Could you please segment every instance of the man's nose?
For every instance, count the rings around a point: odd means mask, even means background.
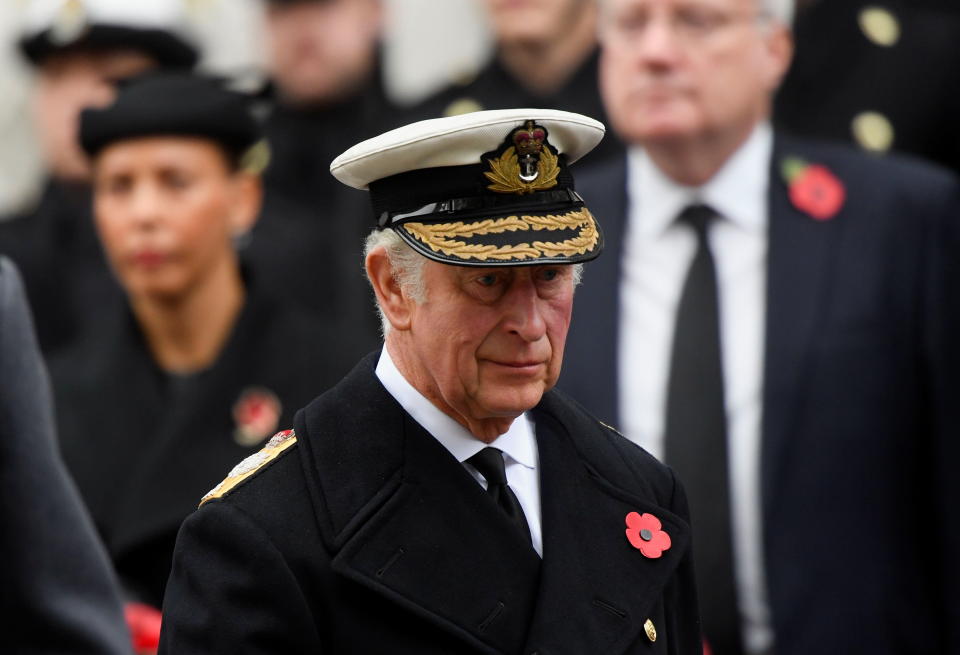
[[[516,334],[526,341],[533,342],[542,338],[546,332],[546,325],[543,314],[543,301],[538,294],[536,286],[531,279],[515,280],[512,288],[505,298],[507,309],[505,326],[511,333]]]
[[[640,61],[647,66],[660,69],[671,67],[678,59],[682,51],[683,46],[672,19],[668,16],[659,16],[650,20],[642,32],[636,37],[637,41],[635,45]]]

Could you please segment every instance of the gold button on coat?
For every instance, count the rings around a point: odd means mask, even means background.
[[[876,45],[883,47],[892,47],[899,41],[901,30],[899,21],[893,13],[884,8],[876,6],[870,6],[863,9],[859,15],[859,24],[865,36]]]
[[[650,619],[647,619],[644,624],[644,628],[646,635],[651,642],[655,642],[657,638],[657,634],[656,629],[653,623]]]
[[[895,137],[895,131],[890,121],[882,113],[867,111],[859,114],[853,119],[851,127],[857,143],[863,148],[872,152],[882,153],[888,151],[893,145]]]

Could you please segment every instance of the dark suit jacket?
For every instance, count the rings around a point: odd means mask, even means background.
[[[893,158],[875,159],[850,150],[777,137],[771,173],[761,468],[764,554],[778,655],[821,653],[960,653],[960,568],[960,476],[950,469],[960,460],[960,340],[960,194],[955,179],[937,168]],[[643,364],[618,361],[618,288],[627,199],[623,160],[578,176],[578,188],[604,228],[607,251],[588,269],[577,295],[561,386],[602,419],[617,422],[617,367]],[[791,205],[779,165],[785,155],[828,166],[846,187],[846,204],[832,220],[816,221]]]
[[[228,495],[204,504],[181,528],[164,606],[161,653],[287,653],[496,654],[679,653],[700,655],[685,495],[669,470],[554,391],[534,411],[540,458],[544,552],[543,563],[484,491],[452,456],[399,406],[374,376],[375,354],[363,360],[343,382],[298,413],[295,422],[298,442]],[[624,519],[631,510],[659,517],[673,544],[660,559],[647,559],[627,543]],[[642,626],[649,618],[657,628],[657,641],[650,643]]]
[[[118,594],[106,557],[57,452],[48,379],[39,353],[19,274],[7,259],[0,257],[0,460],[0,614],[4,628],[0,637],[0,652],[22,654],[74,654],[109,655],[129,652],[129,643]]]
[[[209,490],[231,465],[260,448],[260,443],[239,443],[234,439],[238,424],[233,412],[244,391],[264,389],[276,395],[281,405],[276,427],[267,426],[261,436],[268,439],[275,429],[289,424],[296,410],[315,396],[335,384],[353,363],[343,360],[335,334],[326,322],[275,301],[255,285],[250,285],[247,300],[222,351],[210,368],[186,377],[167,375],[157,366],[132,315],[123,307],[113,308],[111,329],[96,342],[85,343],[55,359],[51,364],[64,460],[73,475],[129,597],[160,607],[177,532],[183,519],[196,507],[197,499]]]

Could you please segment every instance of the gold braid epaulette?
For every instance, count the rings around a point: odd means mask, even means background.
[[[296,435],[294,430],[285,430],[274,435],[260,451],[246,458],[231,470],[227,477],[201,499],[199,506],[201,506],[210,500],[224,496],[245,480],[253,475],[267,464],[275,459],[283,452],[296,443]]]
[[[626,438],[625,435],[616,428],[598,419],[596,419],[599,424],[605,428],[606,428],[620,436]]]

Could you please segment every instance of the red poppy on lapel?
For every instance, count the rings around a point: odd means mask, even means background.
[[[661,557],[663,551],[668,550],[671,546],[671,540],[668,534],[661,529],[661,521],[653,515],[648,513],[640,514],[636,512],[630,512],[626,517],[626,536],[631,545],[639,550],[645,557],[655,559]]]
[[[275,394],[267,389],[260,387],[252,387],[244,390],[234,405],[232,413],[236,426],[234,434],[235,441],[242,446],[255,446],[276,432],[281,414],[281,403]]]
[[[789,157],[783,160],[782,167],[783,176],[788,185],[790,200],[795,207],[819,221],[831,220],[843,206],[846,198],[845,186],[827,167],[817,164],[811,164],[800,158]]]

